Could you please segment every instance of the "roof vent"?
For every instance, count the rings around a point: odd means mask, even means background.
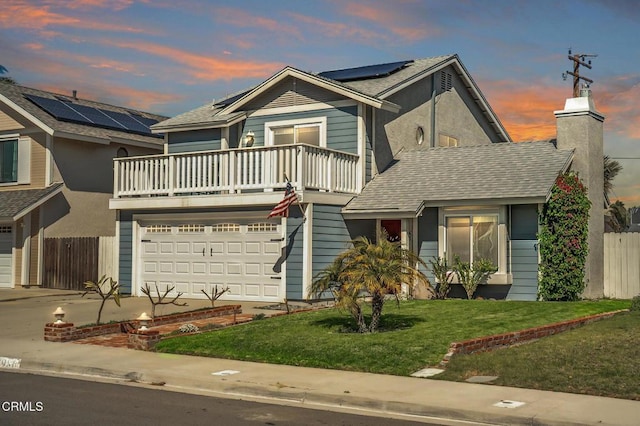
[[[445,71],[442,71],[440,81],[441,79],[441,90],[442,92],[449,91],[452,89],[452,74],[449,73]]]
[[[79,99],[77,97],[77,90],[72,90],[72,96],[74,100],[75,100]]]

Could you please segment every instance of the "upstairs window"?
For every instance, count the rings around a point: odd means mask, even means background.
[[[0,183],[11,183],[18,182],[18,139],[11,139],[7,140],[0,140]]]
[[[281,145],[304,144],[321,147],[326,147],[326,118],[322,117],[317,119],[304,119],[265,123],[265,133],[267,136],[267,145]]]
[[[441,134],[439,136],[439,146],[442,147],[457,147],[458,145],[458,139],[447,135]]]

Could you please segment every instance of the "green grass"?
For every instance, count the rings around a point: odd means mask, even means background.
[[[399,307],[390,302],[385,305],[380,332],[373,334],[359,334],[351,332],[355,325],[346,312],[333,309],[276,317],[207,333],[173,338],[161,341],[156,348],[159,352],[166,352],[271,363],[399,375],[408,375],[420,369],[438,364],[452,342],[492,334],[507,332],[608,311],[628,308],[630,303],[626,301],[605,300],[593,302],[533,302],[458,300],[402,302]]]
[[[576,393],[640,400],[640,316],[640,312],[629,312],[619,314],[609,319],[602,320],[568,332],[545,338],[530,344],[485,353],[455,357],[451,360],[444,373],[433,378],[445,380],[461,381],[475,375],[499,376],[492,384],[500,385]]]

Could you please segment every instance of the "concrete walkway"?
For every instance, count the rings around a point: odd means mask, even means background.
[[[72,322],[81,325],[72,316],[92,318],[97,309],[97,300],[82,299],[75,293],[28,289],[11,291],[13,296],[9,297],[0,289],[0,323],[16,325],[0,329],[0,355],[8,366],[11,359],[19,360],[19,370],[52,374],[70,374],[101,380],[107,378],[117,381],[133,381],[178,391],[291,405],[383,415],[441,424],[586,425],[639,425],[640,401],[634,401],[487,385],[438,381],[425,379],[266,364],[145,352],[103,346],[43,342],[42,329],[45,322],[52,320],[51,312],[59,305],[64,305]],[[149,301],[137,298],[123,299],[123,309],[137,316]],[[247,304],[247,312],[264,313],[262,306]],[[108,316],[121,314],[125,311],[114,313],[110,306]],[[32,325],[33,317],[37,317],[37,329]],[[14,297],[23,292],[28,299]],[[500,408],[497,404],[515,408]],[[20,333],[9,330],[23,329]]]

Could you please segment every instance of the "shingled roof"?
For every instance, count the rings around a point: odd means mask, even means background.
[[[0,220],[16,220],[30,210],[36,207],[61,191],[63,187],[63,183],[55,183],[44,189],[36,189],[0,191]]]
[[[162,121],[168,117],[122,107],[81,99],[76,99],[72,97],[18,85],[0,83],[0,101],[3,101],[20,114],[31,116],[52,131],[54,136],[58,133],[66,136],[75,135],[107,143],[111,141],[139,143],[140,144],[162,146],[163,140],[156,136],[140,134],[100,127],[88,124],[83,124],[58,120],[27,99],[24,95],[33,95],[53,99],[68,99],[80,105],[108,110],[121,113],[128,114],[132,112],[146,118]]]
[[[557,176],[567,169],[573,156],[573,150],[559,150],[550,142],[523,142],[519,143],[503,143],[451,148],[432,148],[420,150],[408,150],[401,152],[390,166],[366,185],[363,191],[348,203],[342,211],[346,214],[392,212],[416,215],[426,206],[439,206],[506,203],[513,204],[544,203]]]

